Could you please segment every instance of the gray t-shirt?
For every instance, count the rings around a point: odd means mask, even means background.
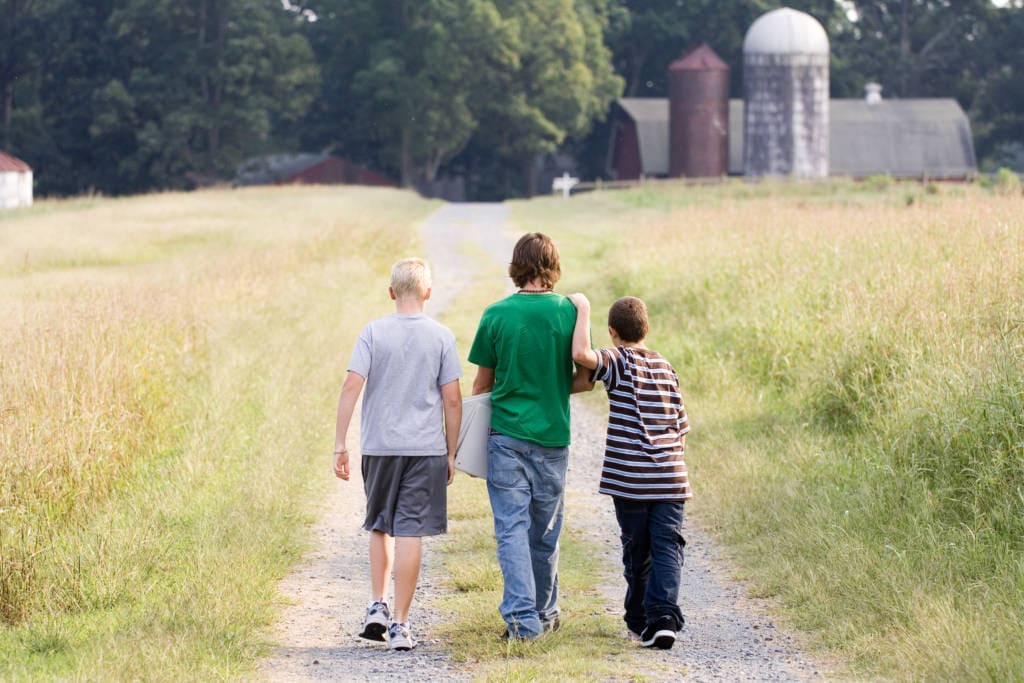
[[[450,330],[423,314],[394,314],[369,322],[360,333],[348,369],[366,378],[361,418],[361,453],[368,455],[410,455],[414,456],[447,455],[447,449],[443,427],[443,411],[440,387],[461,377],[462,371],[454,336]]]

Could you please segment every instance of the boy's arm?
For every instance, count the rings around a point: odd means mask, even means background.
[[[570,390],[570,394],[593,390],[595,383],[592,379],[592,371],[576,364],[572,384]]]
[[[582,293],[576,293],[567,297],[577,309],[577,316],[572,343],[572,354],[574,362],[578,365],[589,370],[597,369],[598,365],[598,358],[596,353],[592,348],[590,333],[590,302]]]
[[[365,378],[357,373],[349,371],[343,384],[339,398],[336,422],[336,436],[334,450],[333,468],[336,476],[341,479],[348,480],[350,476],[349,467],[349,455],[346,447],[347,431],[355,408],[356,402],[365,382]]]
[[[495,372],[494,368],[489,368],[482,366],[478,366],[472,389],[472,395],[478,395],[484,393],[490,392],[493,388],[495,376]]]
[[[461,426],[462,408],[461,388],[458,379],[441,386],[441,390],[448,463],[448,484],[452,483],[455,470],[454,465],[456,454],[458,438]]]

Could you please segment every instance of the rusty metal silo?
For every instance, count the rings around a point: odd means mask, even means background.
[[[729,66],[706,44],[702,44],[683,55],[669,66],[670,105],[669,116],[669,175],[673,177],[714,177],[726,175],[728,166],[728,132]]]
[[[829,43],[827,35],[820,23],[808,14],[788,8],[781,8],[764,14],[751,25],[744,39],[744,88],[745,110],[744,133],[744,174],[755,176],[774,175],[812,178],[828,176],[829,169]]]

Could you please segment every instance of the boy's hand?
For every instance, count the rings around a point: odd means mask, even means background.
[[[349,455],[347,449],[343,449],[339,451],[334,452],[334,462],[333,467],[335,476],[343,480],[349,480],[350,476],[349,467]]]
[[[590,302],[584,294],[578,292],[571,294],[567,297],[577,309],[579,311],[584,311],[589,312],[590,308]]]
[[[447,484],[451,485],[453,482],[455,474],[455,456],[449,456],[447,460],[448,471],[448,475]]]

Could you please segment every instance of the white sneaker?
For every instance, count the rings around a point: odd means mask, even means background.
[[[382,642],[385,641],[385,633],[387,632],[390,615],[389,609],[386,603],[382,601],[373,601],[368,608],[362,631],[358,635],[365,639]]]
[[[401,651],[407,651],[416,647],[417,642],[413,636],[408,623],[404,623],[392,622],[388,629],[388,644],[390,649]]]

